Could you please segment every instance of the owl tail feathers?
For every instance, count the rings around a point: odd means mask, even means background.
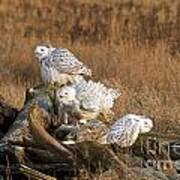
[[[43,180],[57,180],[57,178],[47,175],[31,168],[25,165],[21,164],[19,169],[20,171],[21,172],[28,177],[29,177],[36,180],[42,179]]]

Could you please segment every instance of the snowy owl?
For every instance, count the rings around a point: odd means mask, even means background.
[[[40,65],[40,67],[42,79],[45,83],[48,82],[48,83],[57,82],[61,84],[66,84],[69,82],[71,83],[84,77],[90,77],[92,74],[91,70],[89,69],[72,54],[68,49],[62,48],[55,48],[50,45],[37,45],[34,51],[34,53],[37,58]]]
[[[76,93],[75,89],[69,86],[65,86],[57,90],[56,95],[57,106],[58,110],[58,114],[59,118],[63,124],[69,124],[70,121],[72,121],[73,116],[75,120],[76,113],[79,112],[79,102],[76,98]],[[70,117],[71,119],[71,120],[69,119]]]
[[[124,116],[116,121],[112,126],[106,136],[106,143],[113,144],[117,144],[121,147],[123,148],[132,146],[135,142],[139,135],[140,134],[146,133],[150,131],[153,127],[153,123],[151,119],[144,117],[146,116],[132,114],[128,114]]]
[[[57,90],[56,97],[57,95],[57,101],[61,104],[71,105],[73,104],[75,108],[73,108],[74,112],[79,115],[79,119],[81,119],[81,122],[86,122],[86,120],[99,118],[97,117],[102,114],[103,115],[105,120],[107,120],[112,113],[111,109],[114,105],[114,101],[120,96],[120,94],[117,90],[110,88],[105,87],[102,83],[98,82],[94,82],[90,80],[89,81],[83,80],[81,80],[69,86],[65,86]]]

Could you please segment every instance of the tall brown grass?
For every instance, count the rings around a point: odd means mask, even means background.
[[[34,86],[40,82],[40,78],[36,60],[33,55],[33,47],[38,43],[45,42],[49,42],[56,46],[60,46],[68,48],[75,53],[78,57],[92,68],[94,73],[94,79],[103,81],[109,85],[119,87],[123,93],[115,108],[118,117],[127,112],[146,114],[154,119],[155,123],[155,130],[163,132],[168,131],[178,132],[180,123],[180,64],[179,57],[180,45],[179,41],[180,35],[180,2],[177,0],[170,1],[160,0],[152,2],[151,0],[130,1],[126,0],[101,0],[97,1],[83,0],[55,0],[51,1],[45,0],[35,0],[27,1],[19,0],[15,1],[9,0],[1,0],[0,3],[0,66],[0,93],[12,104],[16,107],[20,108],[23,102],[25,89],[30,86]]]

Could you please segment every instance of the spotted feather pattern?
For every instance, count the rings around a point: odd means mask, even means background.
[[[116,121],[111,127],[108,132],[106,138],[107,143],[114,144],[114,143],[117,144],[122,147],[128,147],[133,145],[140,134],[148,132],[152,129],[153,125],[151,120],[148,118],[146,118],[143,116],[131,114],[127,114],[129,115],[124,116]]]
[[[87,108],[90,109],[95,109],[101,111],[105,110],[110,109],[113,107],[115,101],[120,95],[120,94],[117,90],[110,88],[108,88],[103,84],[99,82],[94,82],[90,80],[88,81],[82,80],[73,84],[73,86],[76,90],[77,94],[77,98],[82,104],[85,109]]]
[[[51,52],[51,63],[52,67],[56,69],[58,72],[62,73],[66,73],[74,75],[83,75],[90,76],[91,74],[91,70],[89,69],[81,62],[68,50],[64,48],[57,48]]]
[[[51,46],[39,45],[35,48],[34,54],[38,59],[38,61],[40,66],[42,79],[45,83],[48,82],[59,82],[57,83],[64,85],[62,84],[72,83],[81,79],[83,79],[83,77],[88,77],[92,75],[92,71],[88,68],[73,55],[68,49],[62,48],[55,48]]]

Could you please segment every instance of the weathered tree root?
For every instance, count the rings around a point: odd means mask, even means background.
[[[59,158],[61,159],[66,157],[67,158],[72,158],[72,153],[66,148],[62,145],[53,137],[45,130],[45,122],[48,122],[44,120],[47,119],[49,119],[49,117],[48,113],[41,108],[40,109],[37,105],[30,107],[28,122],[29,120],[29,126],[31,134],[32,132],[33,137],[38,144],[50,151],[53,152],[58,155],[59,153]],[[43,125],[44,123],[44,127]]]
[[[50,176],[45,174],[31,168],[26,166],[27,165],[20,164],[19,170],[29,178],[29,177],[35,180],[40,180],[38,179],[47,180],[58,180],[54,177],[52,177]]]

